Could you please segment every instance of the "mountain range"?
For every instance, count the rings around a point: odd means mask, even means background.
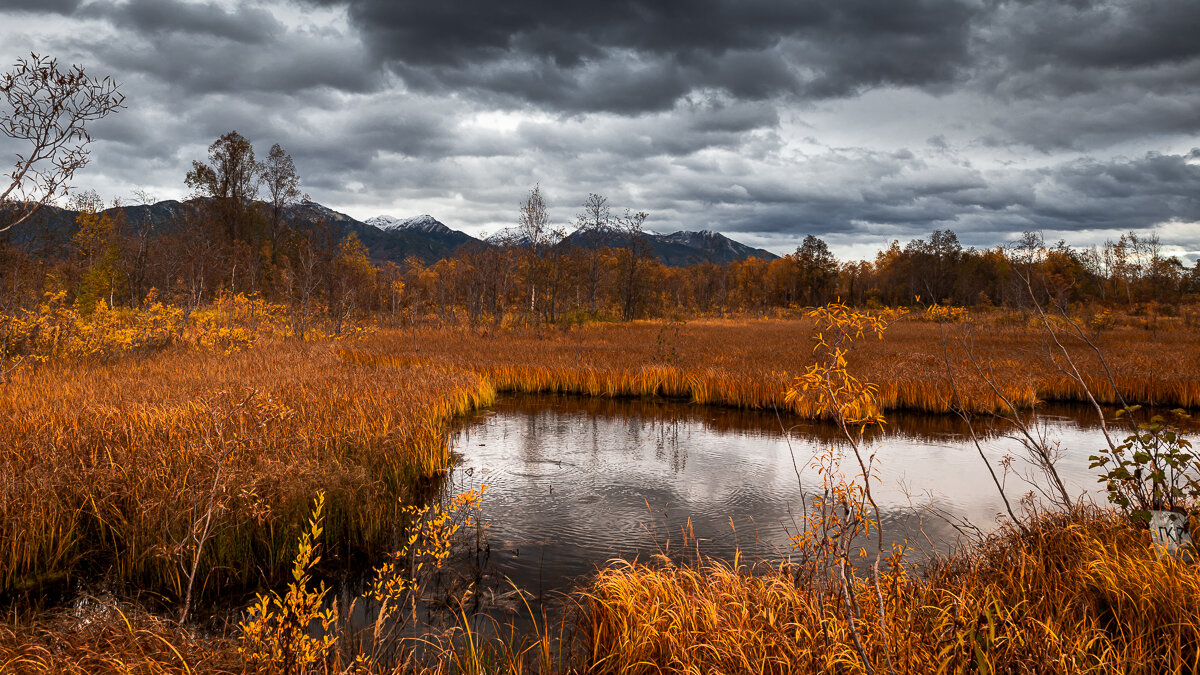
[[[361,221],[315,202],[308,201],[288,207],[285,220],[302,227],[326,222],[344,234],[353,231],[367,248],[372,260],[400,262],[413,255],[428,264],[452,256],[463,246],[525,246],[514,228],[508,228],[484,240],[453,229],[427,214],[404,219],[383,215]],[[779,257],[769,252],[748,246],[711,230],[664,234],[648,231],[643,235],[651,253],[665,265],[682,266],[706,262],[717,264],[755,257],[770,260]],[[11,242],[41,256],[51,256],[67,247],[76,229],[77,211],[47,205],[31,220],[6,233]],[[107,212],[119,212],[132,227],[163,235],[176,230],[189,203],[171,200],[152,204],[114,207]],[[604,231],[597,237],[585,237],[577,230],[555,245],[624,247],[628,245],[627,237],[615,231]]]

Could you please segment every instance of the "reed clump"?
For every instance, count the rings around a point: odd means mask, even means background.
[[[1200,660],[1200,570],[1170,557],[1159,558],[1150,545],[1148,533],[1110,511],[1090,509],[1041,516],[1028,524],[1026,533],[1004,527],[978,546],[943,559],[919,576],[906,567],[902,556],[894,556],[881,578],[886,616],[879,625],[875,586],[864,578],[856,579],[854,590],[862,615],[856,625],[872,671],[907,673],[1145,673],[1196,672]],[[867,672],[854,649],[845,604],[835,589],[808,582],[790,565],[754,570],[715,560],[683,567],[663,560],[647,564],[620,563],[603,571],[583,595],[588,672],[628,673],[763,672]]]
[[[335,344],[289,341],[231,354],[179,348],[116,362],[71,361],[20,371],[0,391],[0,592],[42,592],[83,575],[180,598],[193,575],[197,593],[209,596],[226,585],[255,585],[286,570],[297,524],[309,498],[319,490],[328,492],[327,530],[350,548],[363,547],[391,532],[398,497],[414,498],[421,482],[444,472],[452,461],[445,437],[446,423],[454,416],[491,403],[495,391],[480,376],[444,364],[402,367],[360,365],[340,359]]]

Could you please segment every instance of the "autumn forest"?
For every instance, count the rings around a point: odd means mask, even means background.
[[[727,262],[707,260],[667,267],[654,256],[642,233],[648,214],[615,215],[603,196],[591,194],[582,199],[572,236],[549,222],[542,192],[536,187],[512,214],[517,235],[506,241],[469,243],[436,260],[413,254],[397,261],[376,257],[355,235],[318,211],[304,209],[299,177],[290,157],[276,144],[261,163],[249,142],[233,131],[212,144],[207,161],[198,161],[185,178],[195,197],[159,215],[148,208],[107,208],[93,192],[77,193],[67,214],[78,213],[54,247],[4,244],[7,307],[30,309],[52,294],[86,311],[103,299],[108,306],[138,308],[156,300],[192,311],[225,294],[251,296],[287,305],[293,330],[300,337],[315,318],[331,321],[334,334],[355,320],[383,317],[395,325],[416,320],[475,327],[689,316],[776,315],[793,307],[813,306],[839,299],[858,307],[934,304],[1022,309],[1030,305],[1024,278],[1035,274],[1041,298],[1120,311],[1177,314],[1200,294],[1200,269],[1165,254],[1157,235],[1124,234],[1100,247],[1077,249],[1064,242],[1043,242],[1035,232],[989,249],[964,248],[952,230],[936,230],[927,238],[893,243],[872,260],[839,262],[820,238],[808,234],[790,254],[771,260],[753,257]]]

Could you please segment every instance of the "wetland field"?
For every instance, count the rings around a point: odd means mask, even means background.
[[[218,351],[183,345],[110,359],[55,362],[17,371],[3,390],[0,581],[9,615],[0,631],[0,664],[11,672],[344,672],[369,671],[670,672],[894,667],[897,672],[964,672],[976,668],[1125,672],[1187,669],[1199,657],[1195,567],[1154,553],[1147,533],[1110,506],[1091,460],[1111,437],[1129,435],[1117,401],[1147,412],[1195,408],[1200,394],[1200,342],[1193,331],[1126,327],[1059,338],[1065,353],[1026,320],[988,316],[955,322],[896,319],[882,332],[848,341],[842,371],[869,391],[870,415],[842,412],[796,385],[822,361],[817,319],[652,321],[482,333],[453,329],[365,333],[352,340],[263,340],[249,349]],[[1030,448],[1049,449],[1056,475],[1047,474]],[[863,495],[858,455],[867,457],[870,495]],[[1170,421],[1184,439],[1193,422],[1181,417]],[[1072,379],[1062,354],[1092,379]]]

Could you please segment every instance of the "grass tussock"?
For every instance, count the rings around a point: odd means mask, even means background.
[[[1024,535],[1015,529],[1002,530],[978,546],[944,560],[918,577],[895,559],[883,579],[885,618],[880,622],[875,586],[863,577],[854,582],[854,596],[860,615],[856,623],[872,672],[923,673],[1149,673],[1195,672],[1200,662],[1200,569],[1169,558],[1160,559],[1149,544],[1149,534],[1108,511],[1091,510],[1039,517]],[[788,566],[754,571],[713,560],[699,566],[624,564],[604,570],[584,595],[590,673],[801,672],[867,673],[854,648],[846,605],[836,588],[796,582],[797,570]]]
[[[0,592],[35,592],[84,572],[180,598],[199,546],[198,593],[229,583],[256,584],[287,568],[297,525],[311,496],[323,488],[330,495],[329,532],[338,541],[362,545],[391,530],[397,499],[449,467],[444,425],[453,416],[492,402],[495,390],[477,375],[444,365],[407,367],[365,366],[339,359],[335,345],[287,341],[231,355],[177,350],[119,363],[51,365],[18,373],[0,394]],[[199,530],[210,513],[207,535]]]

